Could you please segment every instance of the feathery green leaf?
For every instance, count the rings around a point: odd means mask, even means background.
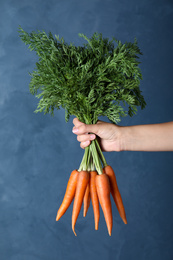
[[[27,33],[20,26],[19,33],[22,41],[28,46],[31,51],[35,51],[38,56],[38,61],[35,69],[31,74],[31,79],[29,87],[31,93],[36,96],[39,100],[36,112],[41,112],[54,114],[54,109],[60,109],[60,107],[65,108],[65,118],[67,122],[71,114],[77,117],[83,122],[88,123],[95,123],[99,116],[106,116],[111,122],[116,123],[120,122],[122,116],[132,116],[136,113],[138,105],[143,109],[146,104],[139,87],[142,76],[139,66],[139,55],[142,55],[135,38],[134,43],[122,43],[114,38],[110,40],[107,38],[103,38],[102,34],[94,33],[91,39],[82,34],[78,35],[87,42],[82,46],[75,46],[73,43],[67,44],[64,39],[57,36],[53,37],[51,33],[47,34],[43,31]]]

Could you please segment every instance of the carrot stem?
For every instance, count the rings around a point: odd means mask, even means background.
[[[80,171],[85,170],[83,171],[87,170],[88,155],[89,153],[89,147],[86,147],[85,150],[82,160],[80,166],[78,170]]]
[[[91,162],[92,156],[90,148],[88,152],[87,165],[87,171],[91,171]]]
[[[107,166],[107,163],[102,151],[100,146],[98,142],[98,140],[96,137],[95,141],[98,152],[103,165],[103,167]]]
[[[95,164],[96,169],[99,175],[101,175],[103,173],[101,161],[97,150],[96,147],[96,145],[95,140],[93,140],[90,145],[91,150],[94,164]]]
[[[93,157],[91,155],[90,164],[90,168],[91,170],[89,171],[95,171],[95,166],[93,161]]]

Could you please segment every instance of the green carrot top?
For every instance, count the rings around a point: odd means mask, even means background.
[[[82,34],[78,35],[87,41],[81,46],[76,46],[72,43],[68,44],[64,40],[58,36],[53,37],[51,33],[47,34],[43,31],[27,33],[20,26],[19,34],[23,42],[28,45],[30,50],[35,51],[39,58],[34,71],[30,73],[31,79],[29,87],[32,94],[39,98],[38,106],[35,112],[41,112],[54,114],[54,109],[60,109],[60,107],[65,108],[65,118],[67,122],[71,114],[74,115],[81,121],[87,123],[96,123],[99,116],[106,116],[112,123],[118,123],[122,116],[128,115],[133,116],[137,110],[137,106],[144,108],[146,104],[139,87],[142,76],[139,66],[139,55],[142,55],[135,38],[134,43],[127,42],[123,44],[114,38],[110,40],[107,38],[103,38],[102,34],[94,33],[92,37],[88,38]]]

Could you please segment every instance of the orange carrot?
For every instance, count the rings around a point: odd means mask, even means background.
[[[96,188],[95,179],[97,175],[97,172],[95,171],[91,171],[90,174],[90,191],[92,203],[94,215],[95,225],[95,230],[98,230],[99,219],[100,217],[99,202]]]
[[[69,178],[65,194],[61,205],[57,213],[56,221],[58,221],[64,214],[70,205],[75,195],[77,181],[78,173],[80,173],[76,170],[73,170]]]
[[[104,167],[104,171],[108,176],[110,181],[111,193],[117,207],[118,211],[120,215],[120,216],[125,224],[127,224],[127,221],[125,211],[123,204],[122,198],[120,193],[118,187],[115,174],[113,168],[110,166],[108,165]]]
[[[72,229],[75,235],[76,235],[75,229],[75,225],[79,214],[81,209],[82,204],[85,193],[86,188],[89,181],[90,176],[88,171],[80,171],[78,175],[78,177],[76,189],[74,201],[72,215]]]
[[[90,188],[89,183],[88,183],[85,193],[83,202],[84,202],[83,216],[86,217],[87,212],[90,204]]]
[[[106,222],[109,235],[111,236],[112,227],[113,225],[112,210],[110,196],[110,185],[108,176],[104,173],[100,175],[97,175],[96,178],[96,187],[99,200],[100,204],[102,208],[105,219]]]

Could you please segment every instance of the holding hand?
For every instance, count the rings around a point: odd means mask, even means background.
[[[97,134],[99,138],[101,149],[104,151],[121,151],[122,149],[121,131],[121,127],[113,124],[100,121],[97,122],[97,124],[89,125],[87,125],[81,122],[76,118],[74,118],[73,122],[74,126],[72,131],[77,135],[77,139],[80,143],[81,148],[84,148],[88,146],[91,142],[91,141],[95,139]]]
[[[104,151],[125,151],[123,150],[130,151],[173,151],[173,122],[162,123],[158,124],[154,124],[130,126],[121,127],[116,125],[112,123],[108,123],[100,121],[97,122],[97,124],[87,125],[81,122],[76,118],[73,119],[74,126],[72,131],[77,135],[77,139],[80,143],[80,146],[83,148],[87,147],[91,142],[93,140],[98,136],[101,148]]]

